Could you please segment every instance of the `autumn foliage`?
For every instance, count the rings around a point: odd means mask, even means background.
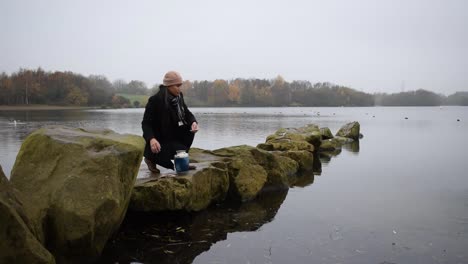
[[[218,79],[213,81],[193,81],[185,80],[181,87],[186,103],[192,106],[215,106],[219,107],[228,106],[361,106],[386,105],[413,105],[468,104],[466,93],[461,92],[447,97],[423,90],[394,94],[369,94],[346,87],[325,82],[312,84],[308,81],[297,81],[287,82],[281,75],[273,79],[243,79],[239,78],[231,80]],[[30,70],[22,69],[10,75],[4,73],[0,74],[0,105],[37,104],[87,106],[124,107],[145,107],[145,100],[135,101],[136,96],[143,97],[155,94],[159,89],[159,84],[154,85],[150,90],[143,81],[133,80],[129,82],[119,79],[111,83],[106,77],[99,75],[91,75],[87,77],[71,72],[46,72],[40,68],[36,70]]]

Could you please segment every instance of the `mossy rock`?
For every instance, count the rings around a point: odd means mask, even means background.
[[[320,146],[322,138],[320,131],[314,131],[307,134],[306,135],[306,141],[311,144],[316,148],[314,149],[318,149]]]
[[[0,168],[0,252],[0,263],[55,263],[55,259],[50,252],[46,250],[31,231],[29,220],[23,211],[22,204],[17,191],[13,188],[4,174],[1,165]]]
[[[278,152],[279,155],[288,157],[289,158],[297,162],[299,166],[299,170],[302,171],[312,171],[313,169],[314,160],[314,156],[312,152],[308,151],[300,150],[302,151],[290,151]]]
[[[324,128],[320,128],[320,132],[322,137],[322,140],[330,139],[334,137],[331,131],[328,127],[322,127]]]
[[[288,157],[282,156],[273,152],[266,151],[256,148],[251,151],[256,162],[266,170],[268,178],[266,184],[265,182],[265,187],[272,188],[277,188],[282,189],[290,187],[290,178],[294,178],[299,168],[299,164],[294,160]]]
[[[225,160],[228,168],[230,183],[230,189],[229,193],[231,199],[243,201],[243,202],[251,200],[260,192],[267,180],[267,173],[263,167],[259,165],[256,159],[252,154],[252,150],[257,149],[253,147],[245,145],[236,146],[214,150],[213,153],[227,158]]]
[[[360,126],[359,122],[353,121],[355,122],[351,122],[341,127],[336,134],[336,136],[339,136],[349,138],[356,140],[358,140],[360,135]]]
[[[274,148],[272,144],[268,143],[261,143],[257,145],[257,148],[268,151],[274,151]]]
[[[322,140],[321,146],[320,147],[320,151],[332,151],[336,149],[341,149],[342,145],[341,141],[339,139],[333,138],[332,139]]]
[[[209,206],[210,204],[223,201],[226,197],[229,186],[229,178],[225,164],[219,164],[213,165],[208,162],[197,164],[197,170],[188,172],[177,176],[160,178],[158,177],[154,178],[140,179],[136,183],[131,197],[130,210],[135,211],[153,212],[160,211],[176,211],[180,210],[189,211],[199,211]]]
[[[313,147],[311,151],[318,148],[320,145],[322,137],[320,130],[318,126],[313,124],[306,125],[308,126],[297,128],[283,128],[278,130],[273,134],[268,136],[266,140],[265,144],[261,144],[256,147],[269,151],[274,150],[279,150],[283,151],[288,150],[307,150],[308,148],[300,145],[304,144],[300,142],[306,142],[312,145]]]
[[[22,194],[24,209],[39,240],[55,257],[58,262],[89,262],[95,260],[101,253],[108,239],[119,227],[124,218],[141,161],[145,142],[141,136],[118,134],[110,130],[90,130],[53,126],[37,130],[25,139],[19,152],[11,174],[11,182]]]
[[[303,134],[297,132],[297,131],[291,129],[286,132],[277,132],[274,134],[267,137],[266,142],[276,141],[278,140],[287,139],[295,141],[304,141],[306,140],[306,136]]]
[[[198,148],[191,148],[189,152],[189,155],[190,163],[199,163],[203,162],[212,161],[214,162],[223,160],[223,157],[217,156],[211,151]]]
[[[174,177],[157,177],[140,179],[135,186],[130,207],[133,211],[174,211],[178,210],[189,211],[199,211],[204,209],[213,203],[222,201],[226,199],[245,202],[254,199],[262,189],[267,180],[267,173],[263,167],[259,165],[252,154],[254,147],[245,145],[217,149],[212,151],[197,149],[190,149],[190,158],[191,162],[197,163],[197,169]],[[201,178],[206,179],[202,183]]]
[[[312,152],[315,150],[314,145],[311,144],[304,140],[300,141],[297,141],[289,139],[275,139],[277,140],[272,140],[266,143],[259,144],[257,147],[260,149],[270,151],[297,151],[304,150]]]
[[[213,150],[212,152],[214,155],[222,157],[232,157],[245,156],[250,157],[250,151],[255,148],[254,147],[247,145],[237,145],[239,146],[234,146]]]
[[[234,158],[228,162],[228,167],[230,183],[230,198],[244,202],[254,199],[263,187],[267,180],[267,173],[264,168],[256,163],[250,160],[246,160],[241,157],[239,158]]]

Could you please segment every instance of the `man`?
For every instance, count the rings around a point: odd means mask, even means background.
[[[169,169],[175,169],[172,160],[177,150],[184,150],[188,152],[194,139],[194,135],[198,130],[198,124],[193,114],[190,112],[185,103],[180,88],[183,82],[181,75],[175,71],[170,71],[165,74],[162,85],[160,85],[158,93],[150,97],[146,106],[142,122],[143,136],[146,141],[146,144],[144,153],[145,161],[150,171],[158,173],[160,171],[156,168],[156,164]],[[190,165],[188,169],[195,169],[195,166]]]

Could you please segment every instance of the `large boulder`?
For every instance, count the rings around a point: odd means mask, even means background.
[[[33,234],[29,225],[29,221],[23,210],[21,201],[16,190],[10,184],[4,174],[1,165],[0,168],[0,252],[0,263],[55,263],[53,256],[46,250]]]
[[[246,201],[254,199],[263,187],[267,179],[267,173],[263,167],[253,162],[245,162],[240,158],[234,158],[228,165],[229,176],[230,182],[230,198],[239,199],[237,200]]]
[[[25,211],[38,238],[54,255],[58,262],[89,262],[99,256],[108,239],[119,227],[125,215],[142,156],[145,142],[140,136],[118,134],[110,130],[90,130],[61,127],[47,127],[36,131],[26,138],[21,147],[11,174],[11,182],[22,194]]]
[[[179,210],[192,211],[199,211],[207,207],[214,202],[220,202],[224,200],[227,194],[229,186],[229,180],[227,170],[224,163],[213,162],[197,163],[197,170],[187,172],[181,175],[168,177],[157,177],[138,179],[135,185],[131,199],[130,210],[146,212],[154,211],[175,211]]]
[[[358,140],[360,136],[360,126],[359,122],[354,121],[347,124],[346,124],[340,128],[336,134],[336,136],[339,136],[353,139],[354,140]]]
[[[267,173],[263,167],[259,165],[251,153],[256,148],[245,145],[241,146],[237,146],[220,149],[213,151],[214,154],[225,158],[228,169],[230,185],[229,192],[230,199],[239,200],[243,202],[254,199],[261,190],[266,182],[268,177]]]
[[[299,167],[298,162],[286,156],[283,156],[275,152],[271,152],[256,148],[253,148],[251,152],[254,158],[258,164],[264,168],[267,173],[267,181],[264,187],[271,189],[271,188],[278,189],[285,189],[289,188],[292,184],[291,183],[296,181],[295,176],[296,178]]]
[[[311,144],[317,149],[320,145],[322,137],[322,135],[318,126],[314,124],[309,124],[305,126],[297,128],[290,129],[290,130],[296,132],[294,133],[299,133],[303,135],[304,136],[306,141]]]

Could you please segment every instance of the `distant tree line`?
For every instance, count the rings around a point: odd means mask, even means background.
[[[427,90],[419,89],[420,90],[388,94],[374,94],[375,101],[375,105],[386,106],[432,106],[449,105],[453,105],[468,106],[468,92],[457,92],[449,96],[438,94]]]
[[[300,81],[286,82],[280,75],[273,80],[261,79],[237,79],[229,81],[223,80],[186,82],[182,87],[183,91],[191,105],[202,106],[370,106],[374,105],[374,100],[372,95],[368,94],[345,87],[328,83],[319,83],[313,84],[307,81]]]
[[[286,82],[280,75],[273,79],[245,79],[202,81],[185,81],[181,88],[184,93],[187,104],[194,106],[336,106],[372,106],[376,105],[389,106],[426,106],[449,105],[468,105],[468,92],[459,92],[446,96],[423,90],[390,94],[369,94],[346,87],[328,83],[317,83],[313,84],[308,81],[298,81]],[[156,93],[159,89],[159,85],[154,85],[150,90],[143,81],[134,80],[129,82],[119,79],[111,83],[107,78],[101,75],[91,75],[87,77],[71,72],[46,72],[40,68],[34,70],[22,69],[10,75],[4,73],[0,73],[0,105],[16,105],[39,104],[85,106],[120,107],[141,107],[145,105],[137,101],[130,101],[131,95],[139,95],[146,96]]]
[[[30,70],[22,69],[10,75],[3,73],[0,74],[0,105],[17,105],[40,104],[58,105],[125,107],[131,106],[131,102],[126,98],[117,95],[119,89],[123,89],[124,85],[119,82],[120,87],[110,83],[106,77],[99,75],[91,75],[87,77],[71,72],[46,72],[40,68],[36,70]],[[134,85],[133,81],[125,85]]]

